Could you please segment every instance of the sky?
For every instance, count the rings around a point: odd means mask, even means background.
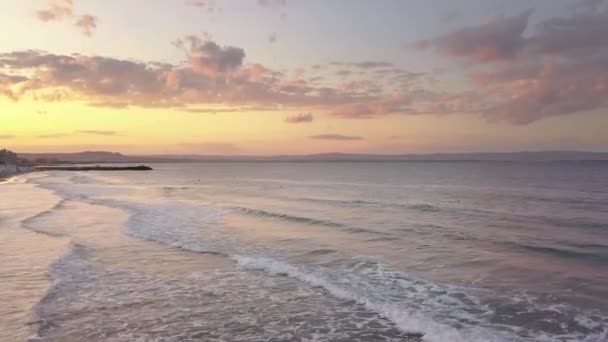
[[[135,154],[204,154],[249,155],[298,154],[337,152],[384,153],[483,152],[550,150],[608,151],[608,0],[178,0],[1,0],[0,79],[0,146],[23,152],[72,152],[86,150],[104,150]]]

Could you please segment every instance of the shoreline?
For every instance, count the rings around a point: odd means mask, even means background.
[[[4,175],[0,175],[0,184],[8,182],[10,179],[15,177],[39,171],[32,168],[28,168],[30,169],[24,171],[18,172],[11,174]]]

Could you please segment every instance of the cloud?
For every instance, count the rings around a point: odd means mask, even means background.
[[[12,139],[17,137],[15,135],[5,134],[1,134],[0,137],[0,139]]]
[[[370,101],[355,103],[351,103],[337,106],[331,113],[331,115],[344,118],[355,119],[368,119],[391,114],[403,111],[410,102],[410,100],[400,95],[388,95],[388,96]]]
[[[73,16],[73,9],[74,5],[72,0],[57,0],[53,1],[50,1],[47,8],[36,11],[36,13],[39,19],[44,22],[59,21]]]
[[[506,122],[514,124],[526,124],[550,117],[608,108],[608,19],[608,1],[581,1],[578,7],[567,16],[544,19],[531,27],[527,27],[531,11],[512,17],[504,17],[479,26],[460,29],[421,44],[446,56],[467,60],[473,63],[470,75],[474,89],[470,92],[438,99],[434,107],[438,109],[467,109],[471,112],[481,114],[490,121]],[[522,32],[529,29],[525,37]]]
[[[346,141],[352,141],[363,140],[363,137],[357,136],[353,136],[337,134],[321,134],[319,135],[314,135],[309,137],[310,139],[319,140],[327,140]]]
[[[365,61],[363,62],[362,62],[355,63],[351,64],[359,68],[365,69],[384,68],[393,67],[394,65],[393,63],[382,61]]]
[[[96,16],[89,14],[75,15],[73,0],[50,0],[46,8],[36,11],[36,14],[39,20],[43,22],[50,22],[68,20],[72,20],[74,26],[79,28],[86,36],[91,37],[96,29],[98,20]]]
[[[37,136],[37,138],[44,139],[55,139],[67,137],[72,135],[68,133],[51,133],[49,134],[42,134]]]
[[[240,48],[229,46],[222,47],[212,41],[204,41],[195,36],[188,36],[182,40],[179,40],[174,44],[185,49],[193,69],[198,72],[211,76],[216,76],[238,69],[243,63],[245,56],[244,50]]]
[[[91,37],[93,33],[97,27],[97,17],[90,15],[86,14],[78,17],[77,22],[76,20],[75,26],[80,27],[82,30],[83,34],[89,37]]]
[[[101,130],[77,130],[72,132],[66,133],[51,133],[38,135],[37,138],[44,139],[56,139],[68,137],[80,134],[90,135],[107,136],[116,136],[120,135],[117,131]]]
[[[208,12],[212,13],[214,12],[221,11],[221,9],[217,4],[215,0],[185,0],[185,4],[188,6],[191,6],[206,9],[207,11]]]
[[[273,44],[277,42],[277,35],[275,34],[271,34],[270,36],[269,34],[268,41],[269,43]]]
[[[510,17],[501,16],[493,19],[481,25],[461,28],[430,40],[422,40],[417,42],[417,46],[422,49],[431,47],[436,49],[441,53],[448,56],[453,56],[466,58],[475,63],[489,63],[502,60],[506,60],[514,58],[517,53],[521,51],[525,44],[525,40],[523,34],[528,24],[532,11],[528,10],[518,15]]]
[[[75,133],[86,134],[92,135],[109,136],[115,136],[119,135],[118,132],[114,131],[106,130],[77,130],[79,131],[75,131]]]
[[[294,124],[303,123],[308,123],[313,121],[314,120],[314,116],[310,113],[298,113],[300,114],[296,114],[290,115],[285,118],[285,122],[288,123]]]
[[[209,112],[209,106],[230,110],[255,111],[268,110],[297,111],[301,112],[318,111],[346,119],[369,118],[398,113],[411,114],[410,106],[426,107],[433,104],[429,96],[418,96],[422,91],[416,81],[423,75],[395,68],[383,69],[383,75],[370,75],[368,79],[355,79],[361,75],[351,71],[352,78],[347,82],[335,79],[335,71],[323,68],[319,69],[309,79],[303,69],[293,72],[277,71],[256,63],[246,63],[244,51],[238,47],[224,46],[195,37],[186,37],[175,44],[184,50],[187,58],[184,63],[174,64],[120,59],[98,56],[55,54],[32,50],[0,53],[0,68],[7,73],[0,76],[0,89],[4,95],[16,101],[29,96],[35,100],[86,101],[92,106],[111,108],[172,108],[187,112]],[[388,64],[361,62],[364,68]],[[318,72],[325,72],[327,77],[319,77]]]
[[[208,109],[188,108],[184,108],[186,109],[181,109],[181,111],[190,113],[205,114],[206,114],[229,113],[243,111],[248,109],[230,108],[214,108]]]
[[[322,66],[289,70],[274,70],[262,64],[249,62],[243,49],[195,36],[186,36],[174,44],[184,51],[185,60],[178,63],[132,60],[80,54],[65,55],[33,50],[0,53],[0,94],[16,101],[24,97],[47,101],[84,101],[93,106],[112,108],[167,108],[194,113],[277,110],[299,113],[321,113],[344,119],[372,119],[390,115],[452,114],[463,113],[478,114],[488,120],[524,124],[555,115],[563,115],[606,107],[607,59],[606,42],[590,43],[604,27],[605,10],[586,10],[577,12],[570,17],[549,19],[539,23],[515,51],[504,53],[500,59],[496,54],[447,54],[451,58],[474,62],[467,71],[472,80],[470,89],[449,91],[437,86],[435,75],[401,69],[388,61],[332,62]],[[581,42],[556,44],[563,30],[579,32]],[[487,23],[476,27],[512,27],[516,17],[528,21],[525,13],[518,16],[501,18],[501,25]],[[436,46],[441,40],[431,39],[428,46],[443,55],[443,50]],[[472,32],[471,27],[453,32]],[[468,34],[473,37],[487,37],[482,34]],[[498,48],[491,51],[512,51]]]

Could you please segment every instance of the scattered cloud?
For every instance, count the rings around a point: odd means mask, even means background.
[[[526,124],[549,117],[608,107],[608,14],[608,7],[603,2],[588,0],[576,10],[565,16],[541,19],[533,23],[531,9],[515,15],[495,17],[484,23],[453,29],[443,34],[418,42],[419,47],[458,62],[458,68],[466,61],[465,75],[470,79],[469,87],[455,90],[437,82],[437,74],[406,70],[391,62],[381,60],[337,61],[289,70],[278,70],[248,60],[244,49],[238,46],[222,45],[206,37],[188,36],[176,41],[174,45],[184,51],[184,61],[176,63],[120,59],[94,55],[56,54],[33,50],[0,53],[0,95],[18,101],[24,97],[47,101],[85,100],[89,105],[116,108],[169,108],[194,113],[218,113],[266,108],[295,114],[284,119],[287,123],[309,122],[313,120],[311,112],[347,119],[371,119],[389,115],[455,114],[460,113],[478,114],[488,120],[515,124]],[[95,29],[96,20],[74,15],[71,1],[51,2],[44,15],[47,21],[80,18],[84,20],[81,28],[90,32]],[[284,5],[283,1],[262,2],[262,6]],[[187,1],[194,7],[209,1]]]
[[[36,11],[36,13],[39,19],[44,22],[59,21],[73,16],[73,9],[74,5],[72,0],[56,0],[54,1],[50,1],[47,7],[43,9]]]
[[[72,135],[73,134],[65,133],[51,133],[47,134],[42,134],[37,136],[37,138],[44,139],[55,139],[67,137]]]
[[[354,63],[351,64],[359,68],[366,69],[385,68],[394,67],[394,64],[389,62],[381,61],[366,61],[362,62]]]
[[[75,22],[75,26],[80,27],[84,35],[91,37],[96,29],[97,27],[97,17],[90,15],[86,14],[78,17],[77,21]]]
[[[319,140],[327,140],[346,141],[352,141],[363,140],[363,137],[357,136],[353,136],[338,134],[321,134],[319,135],[314,135],[309,137],[310,139]]]
[[[75,13],[73,0],[50,0],[46,8],[36,11],[36,14],[39,20],[43,22],[49,22],[69,20],[73,21],[73,25],[81,29],[84,35],[91,37],[96,29],[98,20],[96,16],[89,14],[76,15]]]
[[[178,47],[184,48],[194,71],[210,76],[215,76],[235,70],[242,66],[245,56],[244,50],[240,48],[229,46],[222,47],[212,41],[204,41],[196,36],[188,36],[178,41],[174,44]]]
[[[190,113],[205,114],[229,113],[243,111],[247,110],[248,109],[234,108],[213,108],[209,109],[189,108],[183,108],[185,109],[181,109],[181,111]]]
[[[116,131],[104,130],[77,130],[70,132],[50,133],[42,134],[38,135],[37,138],[46,139],[55,139],[68,137],[81,134],[87,135],[110,136],[117,136],[121,135]]]
[[[119,135],[119,133],[115,131],[105,130],[79,130],[75,133],[94,135],[107,136],[115,136]]]
[[[216,12],[220,12],[222,8],[220,8],[215,0],[185,0],[185,4],[188,6],[197,7],[205,10],[210,13]]]
[[[294,124],[303,123],[309,123],[313,121],[314,120],[314,116],[310,113],[298,113],[300,114],[296,114],[290,115],[285,118],[285,122],[288,123]]]

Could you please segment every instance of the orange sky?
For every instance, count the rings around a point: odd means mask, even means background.
[[[30,0],[10,3],[2,15],[6,32],[16,32],[0,43],[0,145],[20,152],[106,150],[132,153],[258,154],[343,152],[404,153],[568,149],[608,151],[608,114],[608,72],[601,64],[608,47],[594,32],[608,32],[608,6],[568,8],[567,1],[540,1],[534,11],[528,11],[526,1],[515,1],[504,8],[478,9],[479,1],[464,0],[457,6],[441,2],[442,6],[409,3],[352,1],[347,2],[231,1],[190,2],[157,0],[109,1]],[[567,33],[541,25],[558,19],[572,22]],[[583,43],[568,37],[586,37]],[[340,9],[340,20],[332,20]],[[410,28],[402,22],[406,15]]]

